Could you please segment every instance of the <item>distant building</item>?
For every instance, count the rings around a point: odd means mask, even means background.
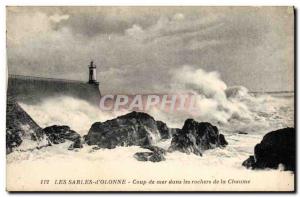
[[[89,66],[89,78],[88,82],[84,81],[71,80],[39,77],[31,76],[15,75],[9,74],[8,79],[7,96],[15,98],[17,102],[18,101],[25,103],[32,103],[41,102],[45,99],[53,97],[62,96],[68,96],[84,100],[94,105],[99,105],[101,95],[99,87],[99,83],[96,78],[96,66],[92,61]]]
[[[96,73],[96,65],[92,62],[94,61],[91,61],[89,67],[89,83],[92,84],[99,84],[98,80],[97,82]]]

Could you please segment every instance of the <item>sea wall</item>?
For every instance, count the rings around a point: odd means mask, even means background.
[[[86,82],[71,80],[54,79],[50,78],[44,78],[28,76],[13,75],[9,75],[8,78],[7,91],[7,95],[14,97],[18,101],[30,104],[38,103],[48,98],[60,96],[68,96],[85,100],[94,105],[98,105],[100,100],[101,95],[98,84],[90,84]]]

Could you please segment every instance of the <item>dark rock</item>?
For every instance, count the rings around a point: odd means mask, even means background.
[[[79,148],[83,148],[83,146],[80,138],[79,138],[73,142],[69,147],[68,150],[73,150]]]
[[[178,128],[171,128],[170,131],[172,137],[176,134],[180,132],[182,130]]]
[[[224,147],[229,144],[228,143],[226,140],[224,135],[223,134],[219,134],[218,139],[219,137],[219,142],[220,146]]]
[[[92,146],[92,150],[98,150],[102,149],[98,146],[94,146],[93,148]]]
[[[165,155],[167,151],[165,149],[155,146],[149,145],[147,146],[142,146],[142,148],[147,149],[153,152],[157,152],[157,153]]]
[[[183,128],[173,135],[172,141],[168,151],[172,152],[174,151],[178,151],[190,154],[191,153],[201,156],[203,151],[206,150],[218,147],[223,147],[228,144],[225,139],[224,135],[220,135],[217,127],[210,124],[206,122],[200,122],[202,123],[197,122],[192,119],[187,119],[184,124]]]
[[[172,139],[171,144],[171,145],[168,150],[170,152],[178,151],[189,154],[192,153],[197,155],[202,156],[202,152],[200,148],[197,145],[195,141],[196,139],[192,136],[179,134],[175,134]]]
[[[253,168],[251,167],[255,164],[255,160],[254,156],[250,156],[249,158],[242,163],[242,165],[246,167],[247,168]]]
[[[88,135],[83,135],[82,137],[84,142],[88,141],[86,140],[87,136]]]
[[[255,146],[254,151],[255,157],[251,156],[244,162],[243,161],[244,166],[248,167],[252,167],[254,169],[259,169],[270,168],[277,169],[279,164],[283,164],[286,170],[295,171],[295,166],[296,162],[295,155],[296,157],[295,148],[295,139],[296,141],[295,134],[295,128],[285,128],[281,129],[267,133],[263,138],[261,142]],[[256,159],[253,163],[253,159],[249,159],[252,157]]]
[[[167,132],[168,128],[165,124],[159,121],[155,121],[153,117],[145,113],[137,112],[131,112],[131,113],[118,117],[114,119],[103,122],[97,122],[92,125],[85,139],[88,145],[97,145],[102,148],[107,148],[111,149],[117,146],[130,146],[134,145],[141,146],[150,145],[154,142],[159,139],[161,135],[165,138],[168,136]]]
[[[154,152],[152,156],[150,156],[149,161],[153,162],[157,162],[164,161],[166,160],[164,156],[161,154],[157,154],[159,153]]]
[[[153,154],[153,152],[138,152],[134,154],[134,158],[135,158],[139,161],[149,161],[150,156],[154,155]]]
[[[44,132],[47,136],[51,143],[56,144],[64,143],[66,139],[74,142],[78,142],[78,140],[80,141],[81,136],[76,132],[72,130],[71,130],[69,126],[62,126],[52,125],[54,126],[50,126],[43,129]]]
[[[48,145],[47,139],[42,130],[38,125],[22,108],[13,98],[8,95],[7,99],[6,118],[6,150],[7,154],[11,153],[14,149],[20,146],[24,140],[32,140],[34,145],[30,148],[40,148]],[[25,151],[27,150],[22,150]]]
[[[143,146],[142,148],[148,149],[152,151],[153,152],[139,152],[134,154],[134,158],[135,158],[139,161],[146,161],[157,162],[164,161],[165,159],[164,155],[166,154],[166,150],[163,149],[156,146]]]
[[[10,129],[6,128],[6,153],[8,154],[12,152],[14,147],[19,147],[17,146],[21,145],[22,141],[21,136],[21,132],[17,130],[13,130],[11,127]]]
[[[157,127],[159,131],[161,138],[162,139],[169,139],[171,137],[170,132],[170,130],[164,122],[160,121],[156,121]]]
[[[247,135],[249,133],[241,131],[237,133],[240,134]]]

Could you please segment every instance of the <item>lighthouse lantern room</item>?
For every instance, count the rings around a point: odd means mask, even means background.
[[[96,73],[96,66],[93,61],[91,61],[89,67],[89,82],[87,83],[94,84],[99,84],[98,80],[97,82]]]

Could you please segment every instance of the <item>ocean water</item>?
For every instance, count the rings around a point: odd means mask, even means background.
[[[147,112],[157,120],[164,121],[170,128],[181,128],[187,118],[192,118],[198,121],[207,121],[217,126],[228,142],[228,146],[205,151],[202,157],[191,154],[189,155],[180,152],[168,153],[165,161],[155,163],[138,161],[132,156],[137,152],[146,150],[136,146],[128,147],[118,147],[114,149],[103,149],[94,151],[91,146],[86,145],[81,149],[69,152],[68,148],[71,142],[61,144],[36,150],[26,151],[30,145],[30,141],[24,143],[13,152],[7,156],[7,188],[11,190],[111,190],[119,191],[124,190],[170,190],[174,191],[181,190],[195,190],[210,191],[221,190],[238,191],[242,190],[269,191],[288,191],[293,190],[294,182],[294,173],[287,171],[283,171],[284,167],[279,165],[278,169],[250,170],[243,167],[242,162],[253,154],[254,146],[261,141],[262,137],[269,131],[286,127],[294,127],[294,105],[293,94],[287,95],[286,93],[273,95],[249,93],[247,89],[241,86],[229,87],[221,80],[218,72],[207,72],[201,69],[194,69],[188,65],[179,70],[173,70],[172,87],[159,87],[163,93],[191,93],[197,95],[196,111],[192,113],[185,111],[170,113],[154,108]],[[104,112],[82,100],[62,96],[62,97],[49,98],[38,104],[32,105],[20,103],[23,108],[41,127],[55,125],[67,125],[82,135],[86,134],[93,123],[99,121],[104,121],[128,113],[128,111]],[[123,179],[127,182],[123,185],[107,184],[100,182],[102,184],[55,184],[58,180],[72,180],[85,179],[102,180]],[[170,145],[170,140],[157,140],[154,145],[166,148]],[[50,184],[41,184],[41,180],[49,180]],[[247,133],[247,135],[239,134],[241,132]],[[148,183],[152,179],[154,183]]]
[[[283,170],[284,166],[280,166],[277,170],[266,169],[262,170],[248,170],[241,165],[243,161],[253,154],[255,144],[260,142],[264,134],[275,129],[294,126],[294,104],[293,95],[276,96],[266,95],[252,95],[240,87],[231,90],[226,102],[215,98],[209,98],[213,101],[217,100],[224,109],[220,113],[220,108],[210,107],[205,111],[205,116],[192,117],[199,121],[210,121],[217,126],[224,135],[229,144],[226,148],[218,148],[205,151],[203,156],[189,155],[180,152],[168,153],[165,161],[157,163],[136,161],[133,157],[134,153],[145,150],[137,146],[127,147],[118,147],[112,150],[104,149],[94,151],[91,146],[86,145],[81,149],[74,151],[67,150],[71,142],[31,151],[22,151],[25,147],[20,147],[12,153],[7,156],[7,183],[10,189],[18,189],[13,185],[22,185],[22,189],[31,190],[136,190],[235,190],[293,190],[294,173]],[[21,105],[41,127],[57,124],[66,124],[82,135],[86,134],[92,123],[98,121],[104,121],[128,112],[108,113],[103,113],[96,108],[83,101],[68,97],[49,98],[39,105],[28,105],[21,102]],[[59,185],[52,183],[56,180],[65,179],[87,179],[124,179],[128,181],[126,185]],[[154,110],[149,113],[156,119],[165,121],[170,126],[181,127],[188,114],[167,114]],[[175,181],[174,184],[163,185],[159,184],[133,184],[138,180],[147,182],[152,179],[157,180]],[[170,145],[170,140],[158,141],[155,145],[166,148]],[[250,184],[229,184],[231,178],[237,181],[250,181]],[[225,180],[227,184],[210,184],[214,179]],[[49,179],[52,184],[44,186],[39,183],[44,179]],[[177,181],[193,181],[193,184],[175,184]],[[230,117],[226,121],[222,121],[223,117]],[[248,135],[238,133],[242,131]]]

